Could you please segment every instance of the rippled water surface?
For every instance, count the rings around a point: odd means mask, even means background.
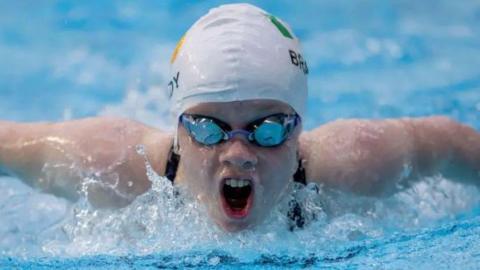
[[[174,190],[167,181],[151,172],[154,188],[123,209],[114,211],[94,210],[84,201],[73,203],[33,190],[13,177],[0,176],[0,268],[97,268],[101,269],[164,268],[281,268],[442,269],[475,269],[480,262],[480,190],[476,187],[453,182],[438,175],[419,180],[414,186],[387,198],[360,197],[320,188],[318,195],[312,186],[295,191],[306,205],[309,215],[315,217],[304,230],[289,231],[285,211],[288,198],[277,207],[264,225],[252,231],[230,234],[220,231],[204,214],[204,209],[180,190]],[[306,129],[339,118],[359,117],[378,118],[443,114],[480,129],[480,1],[379,1],[311,1],[255,2],[261,7],[287,21],[302,40],[310,71],[310,91]],[[164,90],[170,54],[176,42],[195,20],[221,1],[101,1],[97,2],[57,1],[2,1],[0,8],[0,119],[23,121],[53,121],[99,115],[119,115],[135,119],[166,130],[171,129]],[[173,196],[178,192],[186,196]]]

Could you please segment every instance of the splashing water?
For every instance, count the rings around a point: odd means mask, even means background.
[[[138,145],[137,152],[144,157],[148,176],[152,183],[152,189],[138,197],[127,207],[115,210],[103,210],[93,209],[84,198],[72,205],[55,198],[45,199],[43,194],[36,200],[51,201],[61,206],[56,209],[48,207],[36,215],[44,217],[37,231],[26,224],[16,224],[17,230],[1,231],[2,235],[13,239],[0,242],[3,255],[19,257],[44,256],[60,258],[80,257],[84,260],[90,256],[106,255],[105,260],[112,262],[121,255],[142,260],[154,254],[159,254],[155,260],[163,260],[164,265],[175,265],[175,257],[181,261],[180,266],[190,265],[199,266],[251,264],[256,265],[282,265],[301,266],[318,263],[341,263],[359,256],[370,256],[367,250],[389,247],[392,243],[401,243],[431,237],[431,233],[448,234],[462,227],[462,222],[448,229],[448,223],[470,211],[480,202],[479,189],[452,182],[439,176],[424,179],[413,186],[391,197],[381,199],[355,196],[337,191],[332,191],[310,184],[305,187],[292,183],[292,194],[284,199],[261,226],[238,233],[223,232],[209,219],[203,206],[189,196],[188,192],[173,186],[169,180],[156,174],[146,158],[144,146]],[[288,203],[293,196],[302,205],[307,222],[305,229],[289,230]],[[2,201],[0,211],[17,211],[12,205],[25,198],[24,194],[7,193],[8,200]],[[87,192],[86,186],[95,183],[95,179],[85,179],[83,193]],[[21,245],[9,246],[12,242],[22,238]],[[37,237],[24,241],[27,236],[38,233]],[[468,220],[463,222],[466,228],[472,228]],[[4,180],[2,186],[9,186]],[[442,227],[438,224],[447,224]]]
[[[92,179],[85,179],[83,191],[85,197],[73,206],[71,213],[63,222],[61,231],[65,236],[63,240],[46,241],[42,247],[44,253],[55,256],[73,256],[103,254],[122,255],[129,254],[142,255],[156,252],[185,251],[208,247],[217,247],[221,246],[233,252],[248,249],[263,253],[270,251],[272,245],[284,240],[284,235],[288,230],[286,214],[282,210],[286,205],[286,200],[275,209],[266,224],[257,230],[233,234],[224,232],[220,229],[209,219],[203,206],[189,196],[188,192],[173,186],[169,180],[156,174],[153,170],[149,162],[145,159],[147,174],[152,183],[152,188],[146,193],[138,197],[133,203],[126,207],[118,210],[104,210],[92,209],[85,198],[88,194],[86,186],[97,182]],[[295,195],[305,206],[305,210],[310,216],[314,214],[319,218],[323,215],[321,207],[315,204],[315,199],[316,190],[305,191],[297,189]],[[138,153],[145,157],[145,149],[140,144],[137,148]],[[263,240],[262,245],[258,245],[258,238]]]

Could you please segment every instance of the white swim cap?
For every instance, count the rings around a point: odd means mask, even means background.
[[[240,101],[256,99],[269,99],[281,101],[290,105],[302,118],[305,112],[307,93],[307,80],[308,68],[302,53],[299,42],[288,25],[277,18],[250,4],[228,4],[212,9],[195,23],[180,40],[171,58],[171,80],[168,86],[169,95],[172,102],[171,107],[176,117],[192,106],[206,102],[221,102]]]

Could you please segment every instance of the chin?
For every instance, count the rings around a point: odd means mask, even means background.
[[[239,232],[250,228],[254,226],[253,224],[245,222],[240,223],[236,222],[221,221],[216,223],[225,231],[234,233],[235,232]]]
[[[232,233],[254,228],[257,224],[255,216],[251,212],[246,216],[240,218],[238,217],[233,217],[226,213],[224,208],[220,206],[220,216],[213,217],[215,222],[221,229],[227,232],[232,232]]]

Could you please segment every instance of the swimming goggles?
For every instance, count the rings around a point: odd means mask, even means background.
[[[215,145],[233,138],[236,134],[241,134],[245,135],[249,142],[262,147],[274,147],[280,145],[290,136],[294,129],[300,122],[300,117],[295,114],[292,115],[280,113],[267,116],[254,121],[247,125],[245,129],[239,129],[233,130],[227,123],[212,117],[193,114],[182,114],[179,120],[188,132],[190,136],[194,138],[196,142],[208,146]]]

